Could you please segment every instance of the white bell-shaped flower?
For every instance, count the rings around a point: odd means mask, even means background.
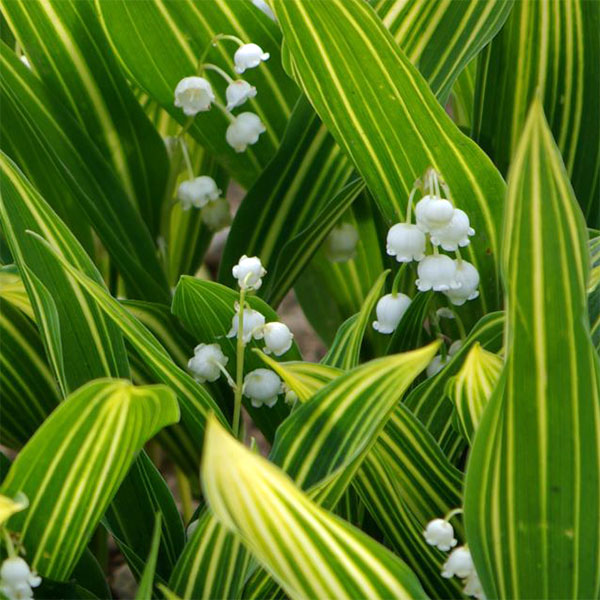
[[[267,273],[258,257],[250,257],[243,255],[239,260],[237,265],[232,268],[232,274],[238,281],[239,287],[248,290],[258,290],[262,284],[262,277]]]
[[[440,551],[448,551],[456,545],[457,541],[454,536],[454,530],[452,525],[444,519],[437,518],[431,521],[427,525],[424,534],[427,544],[437,547]]]
[[[243,45],[238,48],[234,55],[235,71],[240,74],[244,73],[246,69],[251,69],[257,67],[260,63],[269,59],[270,55],[268,52],[264,52],[261,47],[253,43]]]
[[[263,328],[265,324],[265,317],[259,312],[249,308],[245,308],[243,314],[243,341],[245,345],[253,338],[257,340],[263,338]],[[239,304],[235,303],[235,313],[232,319],[232,323],[231,328],[227,335],[228,338],[233,338],[237,336],[239,321]]]
[[[425,255],[426,238],[424,233],[415,225],[407,223],[397,223],[390,228],[387,235],[387,245],[386,250],[388,255],[395,256],[398,262],[409,262],[413,260],[419,261],[423,259]]]
[[[411,303],[411,298],[399,292],[395,297],[393,294],[388,294],[380,298],[376,306],[376,310],[377,320],[373,322],[373,328],[380,333],[385,334],[391,334],[395,330]]]
[[[231,222],[230,208],[229,204],[225,198],[219,198],[218,200],[212,201],[202,208],[201,215],[203,221],[212,231],[218,231],[228,226]]]
[[[174,103],[176,107],[182,108],[184,113],[188,116],[193,116],[200,112],[206,111],[210,110],[212,102],[216,100],[210,83],[206,78],[195,76],[183,78],[177,85],[175,91],[175,98]]]
[[[272,353],[277,356],[280,356],[284,354],[292,347],[293,335],[289,328],[284,323],[278,322],[269,322],[263,328],[263,333],[265,345],[264,353],[268,354]]]
[[[447,560],[443,565],[441,575],[445,578],[449,578],[456,576],[462,579],[471,575],[474,571],[474,567],[470,551],[464,546],[460,546],[452,551]]]
[[[441,291],[454,290],[459,288],[461,284],[456,279],[456,264],[451,258],[445,255],[438,254],[427,256],[419,262],[417,271],[419,277],[416,281],[416,285],[420,291],[427,291],[432,289],[435,291]]]
[[[252,371],[245,376],[242,390],[244,395],[251,399],[252,406],[257,408],[263,405],[271,407],[277,402],[278,395],[283,392],[283,387],[282,382],[278,375],[269,369],[260,368]]]
[[[245,112],[238,115],[232,123],[228,127],[226,133],[226,142],[238,153],[245,151],[248,145],[254,145],[258,140],[260,135],[267,130],[264,125],[256,114],[249,112]]]
[[[445,358],[441,355],[437,355],[433,358],[429,364],[426,369],[426,375],[430,378],[434,376],[442,370],[447,364],[451,358],[450,354],[446,354]]]
[[[417,225],[422,231],[427,232],[443,227],[449,223],[453,215],[454,207],[448,200],[426,195],[418,202],[415,208],[415,212]]]
[[[255,97],[257,93],[256,88],[250,85],[247,81],[242,80],[238,80],[230,83],[226,89],[227,109],[230,111],[244,104],[247,100]]]
[[[188,362],[188,367],[198,381],[202,383],[207,382],[213,382],[220,378],[221,372],[219,365],[224,366],[228,363],[228,358],[222,351],[221,347],[217,343],[209,344],[202,343],[195,347],[194,351],[194,355]]]
[[[209,202],[217,200],[220,196],[221,192],[213,178],[206,176],[200,176],[190,180],[183,181],[179,186],[177,192],[177,197],[181,204],[183,210],[187,210],[192,207],[199,208],[206,206]]]
[[[359,235],[357,230],[351,223],[342,223],[331,230],[326,240],[324,250],[328,259],[333,262],[346,262],[354,257],[359,239]]]
[[[452,217],[446,225],[440,228],[431,230],[431,243],[437,246],[441,246],[445,251],[455,251],[460,247],[464,247],[470,244],[469,236],[475,235],[475,230],[471,227],[468,215],[460,209],[454,209]]]
[[[454,260],[456,266],[455,277],[456,282],[461,285],[456,288],[444,291],[444,293],[449,299],[452,304],[459,306],[463,304],[468,300],[472,300],[478,297],[479,293],[478,289],[480,280],[479,274],[476,268],[470,263],[461,259]]]
[[[25,600],[33,598],[33,593],[32,588],[39,586],[42,581],[40,577],[31,572],[30,567],[22,557],[14,556],[4,560],[0,569],[0,592],[9,600]]]
[[[480,600],[485,600],[485,596],[483,590],[479,577],[474,570],[465,578],[465,586],[463,592],[465,595],[474,597]]]

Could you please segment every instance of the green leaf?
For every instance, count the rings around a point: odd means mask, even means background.
[[[389,271],[384,271],[380,276],[369,293],[360,312],[353,316],[342,324],[330,349],[322,360],[323,364],[346,370],[358,366],[362,342],[369,323],[369,319],[382,292]]]
[[[250,3],[221,0],[199,4],[188,0],[173,3],[156,0],[140,3],[121,0],[113,1],[97,0],[96,6],[112,44],[134,81],[165,109],[174,119],[183,124],[188,119],[173,103],[175,87],[181,78],[197,73],[199,59],[208,47],[206,62],[213,63],[233,75],[233,55],[238,46],[230,41],[222,41],[211,49],[210,44],[214,36],[221,33],[238,36],[245,42],[255,42],[271,55],[269,61],[243,76],[258,90],[257,97],[246,104],[243,109],[257,113],[268,128],[258,142],[243,153],[236,153],[224,140],[229,120],[216,108],[196,116],[189,133],[215,157],[244,187],[251,184],[273,154],[277,147],[298,92],[282,70],[279,51],[281,35],[275,23]],[[219,75],[209,70],[205,74],[210,81],[218,99],[223,100],[225,84]]]
[[[434,296],[433,292],[418,292],[413,298],[411,303],[391,337],[387,349],[386,354],[396,353],[409,350],[420,346],[423,342],[426,335],[424,324],[428,314],[429,308]]]
[[[209,503],[221,522],[241,536],[253,553],[269,570],[292,598],[321,597],[350,598],[424,598],[425,594],[413,573],[394,555],[362,532],[321,508],[304,495],[281,470],[245,448],[211,418],[208,428],[204,459],[201,472],[204,489]],[[285,522],[285,536],[282,528]]]
[[[170,299],[167,283],[157,258],[154,243],[146,225],[109,164],[89,137],[64,106],[54,98],[31,71],[4,45],[0,43],[0,91],[4,115],[0,124],[3,140],[3,147],[54,210],[67,224],[89,251],[91,244],[81,235],[82,224],[87,222],[95,229],[125,281],[130,297],[166,302]]]
[[[150,600],[152,597],[153,585],[158,555],[161,533],[161,518],[160,513],[156,513],[150,552],[147,558],[146,566],[144,568],[143,575],[141,579],[135,596],[135,600]]]
[[[239,299],[239,293],[217,283],[183,276],[178,284],[173,300],[172,311],[184,324],[190,333],[195,337],[196,343],[219,343],[223,352],[229,358],[226,368],[235,379],[236,371],[236,339],[226,337],[230,329],[235,312],[234,305]],[[272,407],[253,408],[248,399],[244,398],[244,406],[267,439],[272,440],[277,427],[290,411],[281,401]],[[251,296],[246,299],[250,307],[264,315],[267,322],[280,320],[275,311],[259,298]],[[220,390],[219,394],[228,410],[233,406],[233,395],[228,385],[221,381],[214,384],[207,384],[211,390]],[[262,366],[260,359],[251,352],[246,351],[243,369],[246,373]],[[281,359],[300,359],[300,354],[297,346],[294,342],[291,349],[283,355]],[[245,347],[248,349],[259,346],[254,340]]]
[[[284,137],[276,155],[247,194],[234,220],[221,263],[219,282],[231,284],[231,268],[242,254],[258,255],[270,271],[288,241],[313,223],[319,222],[321,210],[349,181],[353,173],[351,162],[318,119],[306,98],[301,96],[293,111]],[[415,0],[380,0],[374,4],[376,11],[398,44],[429,82],[435,94],[443,101],[446,91],[463,67],[492,37],[507,17],[512,4],[503,0],[483,3],[476,0],[430,4]],[[311,311],[308,318],[326,342],[330,343],[339,324],[359,310],[368,291],[383,268],[380,255],[380,244],[375,244],[376,255],[362,262],[360,243],[357,264],[331,265],[327,262],[319,261],[320,270],[324,272],[315,285],[306,284],[310,301],[302,302],[304,310]],[[343,294],[358,271],[365,280],[365,266],[378,260],[380,265],[371,271],[373,277],[365,282],[357,301]],[[331,297],[340,295],[341,315],[334,320],[327,316],[337,311]],[[371,246],[365,238],[370,227],[359,228],[361,241],[371,255]],[[315,301],[314,292],[329,286],[333,290]],[[457,23],[465,24],[466,30],[457,29]],[[326,327],[322,320],[332,321],[333,325]],[[328,310],[317,311],[320,306],[329,306]],[[278,294],[282,297],[286,291],[282,288]]]
[[[161,204],[168,173],[168,159],[163,141],[149,121],[130,89],[104,33],[91,0],[62,0],[58,2],[20,2],[12,0],[2,0],[0,6],[11,28],[37,74],[56,100],[66,107],[92,139],[119,178],[129,201],[138,207],[150,231],[156,236],[160,217]]]
[[[481,56],[476,90],[474,136],[502,172],[506,173],[520,143],[528,108],[534,98],[540,98],[579,202],[590,227],[600,227],[599,189],[600,159],[600,107],[598,101],[598,89],[600,85],[600,3],[574,0],[557,4],[548,0],[535,1],[519,0],[502,30]]]
[[[9,528],[20,533],[20,538],[28,553],[28,561],[42,576],[65,580],[69,577],[92,533],[143,444],[161,428],[179,420],[179,411],[174,394],[164,386],[136,388],[124,380],[97,380],[77,390],[54,411],[22,450],[13,464],[1,488],[3,494],[11,495],[21,490],[30,500],[29,508],[11,518],[8,523]]]
[[[2,401],[0,409],[0,438],[3,445],[17,450],[29,439],[60,400],[57,386],[46,360],[43,344],[35,325],[28,317],[17,308],[2,298],[0,302],[0,386],[2,390]]]
[[[368,4],[360,0],[334,0],[304,4],[277,1],[274,5],[303,89],[325,124],[356,165],[388,221],[395,222],[406,213],[406,200],[415,180],[431,165],[441,172],[458,203],[469,215],[479,237],[468,248],[467,257],[479,270],[482,282],[481,309],[486,312],[499,304],[499,286],[496,261],[498,254],[498,223],[504,192],[502,179],[485,154],[454,125],[423,79],[401,51]]]
[[[199,457],[199,449],[202,442],[207,415],[213,412],[225,426],[227,422],[220,409],[206,389],[173,362],[166,351],[151,333],[115,299],[110,296],[103,287],[77,269],[43,240],[37,237],[38,247],[45,248],[46,256],[54,258],[54,263],[60,265],[64,272],[78,282],[93,299],[99,308],[119,328],[123,335],[145,361],[148,368],[155,378],[175,390],[181,407],[182,419],[181,427],[171,428],[171,434],[175,439],[171,447],[174,460],[188,473],[195,473]]]
[[[484,350],[479,343],[475,343],[469,352],[459,372],[449,381],[447,391],[455,410],[459,429],[462,436],[471,444],[485,408],[499,379],[503,364],[503,360],[497,355]]]
[[[3,197],[0,201],[0,220],[36,313],[36,321],[40,329],[53,369],[65,394],[92,379],[102,376],[127,376],[129,372],[124,344],[116,327],[110,323],[76,281],[68,277],[54,260],[40,251],[40,246],[28,231],[36,232],[55,247],[57,252],[74,264],[99,285],[103,285],[102,278],[88,256],[72,234],[6,155],[0,155]]]
[[[584,221],[539,99],[532,104],[509,174],[503,255],[503,269],[507,293],[506,362],[501,382],[485,409],[470,456],[466,481],[465,514],[469,545],[487,597],[512,597],[596,598],[600,593],[600,451],[600,364],[592,343],[586,316],[586,289],[589,272],[589,256]]]
[[[591,257],[591,264],[592,268],[590,274],[590,279],[588,287],[588,307],[590,315],[590,323],[592,338],[597,350],[600,354],[600,237],[596,237],[590,241]]]

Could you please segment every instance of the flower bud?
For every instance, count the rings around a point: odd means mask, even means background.
[[[256,114],[249,112],[244,112],[237,116],[227,129],[226,134],[226,142],[238,153],[245,151],[248,146],[255,144],[258,140],[260,135],[267,130],[264,125]]]
[[[176,107],[182,108],[184,113],[188,116],[194,116],[199,112],[210,110],[211,104],[215,99],[211,85],[208,80],[202,77],[193,76],[184,78],[177,84],[175,91],[175,98],[174,103]]]
[[[416,205],[415,210],[417,225],[423,232],[429,232],[444,226],[449,223],[453,215],[454,208],[448,200],[425,195]]]
[[[424,258],[426,241],[425,234],[415,225],[407,223],[398,223],[390,228],[387,235],[387,254],[391,256],[395,256],[398,262],[409,262],[413,260],[419,261]]]
[[[201,209],[201,216],[203,221],[212,231],[218,231],[228,226],[231,222],[231,217],[229,208],[229,204],[225,198],[220,198],[209,203]]]
[[[265,353],[268,354],[272,353],[278,356],[285,354],[292,346],[293,335],[287,326],[280,322],[269,322],[263,328],[263,333],[265,345]]]
[[[232,274],[238,281],[240,288],[248,290],[258,290],[262,284],[262,277],[267,273],[258,257],[250,257],[243,255],[240,259],[237,265],[232,268]]]
[[[418,269],[418,274],[419,278],[416,281],[417,286],[420,291],[427,291],[431,289],[435,291],[457,290],[461,284],[456,281],[456,263],[449,257],[442,254],[426,256],[423,260],[419,262]]]
[[[350,260],[354,257],[359,239],[359,234],[355,227],[349,223],[342,223],[332,229],[325,243],[325,253],[328,259],[333,262],[344,262]]]
[[[253,43],[243,45],[238,48],[234,55],[235,71],[240,74],[244,73],[245,70],[257,67],[261,62],[269,59],[270,55],[269,53],[263,51],[261,47]]]
[[[383,296],[378,302],[376,308],[377,320],[373,322],[373,328],[380,333],[385,334],[391,334],[395,330],[411,303],[411,298],[399,292],[396,296],[389,294]]]
[[[277,401],[278,396],[283,390],[282,381],[276,373],[268,369],[260,368],[252,371],[245,376],[243,386],[243,394],[251,400],[252,406],[258,408],[264,404],[271,408]]]
[[[450,360],[451,358],[450,354],[447,354],[445,358],[442,357],[442,355],[437,355],[433,358],[429,364],[426,369],[426,375],[430,378],[434,376],[442,370]]]
[[[22,557],[14,556],[4,560],[0,569],[0,593],[10,600],[21,600],[33,598],[33,593],[31,588],[39,586],[42,581],[40,577],[31,572],[30,567]]]
[[[256,88],[243,80],[237,80],[230,83],[226,89],[227,109],[230,111],[244,104],[247,100],[255,97],[257,93]]]

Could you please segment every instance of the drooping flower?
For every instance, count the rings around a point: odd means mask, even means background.
[[[388,294],[379,299],[376,309],[377,320],[373,322],[373,328],[380,333],[385,334],[391,334],[395,330],[411,303],[411,298],[401,293],[394,295]]]
[[[243,314],[243,340],[244,344],[249,343],[252,338],[257,339],[262,339],[263,335],[263,327],[265,324],[265,317],[259,312],[249,308],[245,308]],[[232,319],[232,323],[231,328],[227,335],[228,338],[232,338],[237,337],[239,321],[239,304],[235,303],[235,313]]]
[[[206,78],[195,76],[186,77],[179,81],[175,89],[175,98],[174,103],[176,107],[182,108],[184,113],[188,116],[195,116],[197,113],[210,110],[211,105],[215,98],[210,82]]]
[[[465,595],[474,597],[480,600],[485,600],[485,596],[483,590],[479,577],[474,569],[465,579],[465,586],[463,592]]]
[[[202,383],[206,381],[213,382],[220,378],[221,372],[219,365],[224,366],[228,363],[228,358],[222,351],[218,343],[208,344],[203,343],[196,346],[194,350],[194,355],[188,362],[188,367],[198,381]]]
[[[418,264],[418,274],[419,278],[416,281],[417,286],[420,291],[427,291],[431,289],[435,291],[457,290],[461,285],[456,279],[456,264],[451,258],[445,255],[438,254],[427,256]]]
[[[445,226],[431,230],[431,243],[437,246],[441,246],[445,251],[455,251],[460,247],[464,247],[470,244],[469,236],[475,235],[475,230],[471,227],[468,215],[460,209],[454,209],[451,219]]]
[[[387,235],[387,245],[386,250],[388,255],[395,256],[398,262],[409,262],[413,260],[419,261],[423,259],[425,255],[426,238],[422,230],[415,225],[408,223],[397,223],[390,228]]]
[[[244,73],[246,69],[251,69],[257,67],[260,63],[269,59],[270,55],[268,52],[264,52],[261,47],[253,43],[243,45],[238,48],[234,55],[235,71],[240,74]]]
[[[427,525],[424,534],[427,544],[437,547],[440,551],[448,551],[456,545],[457,541],[454,536],[454,530],[452,525],[444,519],[437,518],[431,521]]]
[[[218,231],[228,226],[231,222],[230,208],[229,204],[225,198],[220,198],[209,203],[202,208],[201,215],[203,221],[212,231]]]
[[[266,0],[252,0],[252,4],[258,8],[271,19],[275,22],[276,20],[275,16],[270,7],[265,1]]]
[[[260,368],[252,371],[245,376],[243,386],[243,394],[251,400],[252,406],[257,408],[264,405],[271,407],[277,402],[278,395],[283,392],[282,381],[276,373],[268,369]]]
[[[192,207],[199,208],[206,206],[209,202],[217,200],[220,196],[221,192],[213,178],[206,176],[200,176],[191,180],[183,181],[179,186],[177,192],[177,197],[181,204],[183,210],[187,210]]]
[[[449,578],[456,576],[462,579],[469,577],[474,572],[474,567],[471,554],[468,548],[464,546],[460,546],[452,551],[447,560],[443,565],[441,575],[445,578]]]
[[[342,223],[332,229],[327,238],[325,245],[325,253],[328,259],[333,262],[344,262],[352,259],[355,254],[357,245],[359,240],[359,235],[357,229],[350,223]]]
[[[243,255],[239,260],[237,265],[232,268],[232,274],[238,281],[240,288],[248,290],[258,290],[262,284],[262,277],[267,273],[258,257],[250,257]]]
[[[263,333],[265,345],[264,353],[268,354],[272,353],[279,357],[284,354],[292,347],[293,335],[286,324],[279,322],[269,322],[263,328]]]
[[[228,127],[226,133],[226,142],[238,153],[245,151],[248,146],[255,144],[258,140],[260,135],[267,130],[264,125],[256,114],[249,112],[244,112],[235,117],[233,122]]]
[[[416,204],[415,211],[417,226],[424,232],[429,232],[435,229],[438,229],[448,224],[453,215],[454,207],[448,200],[426,195]]]
[[[443,291],[452,304],[459,306],[463,304],[468,300],[473,300],[479,296],[478,288],[480,280],[478,270],[470,263],[462,259],[458,259],[454,261],[456,267],[454,276],[455,280],[460,286]]]
[[[4,560],[0,569],[0,592],[10,600],[25,600],[33,598],[33,593],[32,588],[39,586],[42,578],[32,573],[28,564],[22,557],[14,556]]]
[[[250,85],[247,81],[242,80],[238,80],[230,83],[226,89],[227,109],[230,111],[244,104],[247,100],[256,96],[257,92],[255,87]]]

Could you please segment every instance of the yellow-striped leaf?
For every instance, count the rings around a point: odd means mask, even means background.
[[[503,255],[503,267],[507,292],[506,362],[501,381],[486,408],[476,435],[467,469],[465,511],[468,542],[487,598],[598,598],[600,591],[600,366],[591,338],[586,316],[586,289],[589,272],[589,258],[584,221],[539,99],[532,104],[509,174]]]
[[[475,343],[470,350],[459,371],[448,383],[447,392],[455,410],[459,430],[465,439],[471,444],[486,405],[498,382],[503,365],[503,360],[496,354],[484,350],[479,343]]]
[[[257,96],[246,104],[243,109],[257,113],[268,128],[258,142],[243,153],[237,153],[225,142],[225,132],[229,123],[228,118],[216,108],[196,116],[189,133],[226,167],[239,182],[246,186],[252,183],[273,154],[277,147],[298,92],[281,67],[279,50],[281,35],[275,23],[249,2],[230,2],[226,0],[215,0],[199,4],[190,0],[171,2],[160,0],[133,3],[125,0],[96,0],[96,5],[108,35],[121,60],[134,80],[175,119],[183,124],[187,119],[181,110],[173,105],[175,87],[181,78],[196,74],[199,60],[207,48],[206,62],[215,64],[234,76],[233,54],[237,48],[236,44],[226,40],[211,48],[210,43],[216,34],[235,35],[244,41],[258,43],[271,57],[260,68],[244,73],[244,78],[257,88]],[[218,74],[208,70],[205,74],[210,81],[217,97],[223,101],[226,84]]]
[[[470,245],[467,254],[479,270],[482,280],[481,309],[490,311],[499,303],[498,275],[496,261],[498,257],[498,225],[504,191],[502,178],[482,151],[458,130],[417,71],[398,47],[371,7],[361,0],[332,0],[304,3],[290,3],[277,0],[274,5],[302,87],[328,129],[354,162],[388,221],[394,222],[404,217],[409,192],[415,180],[431,165],[442,173],[459,205],[469,214],[481,238]]]
[[[600,179],[600,105],[597,98],[600,85],[600,3],[586,0],[559,2],[552,0],[518,0],[503,29],[481,56],[477,84],[474,130],[475,138],[488,153],[502,172],[506,173],[520,141],[529,105],[535,97],[541,98],[553,135],[560,150],[578,200],[590,227],[600,227],[599,183]]]
[[[13,464],[1,488],[3,494],[10,496],[20,491],[29,498],[30,504],[26,510],[13,516],[8,522],[9,529],[20,533],[20,538],[27,551],[28,562],[44,577],[67,580],[99,521],[143,444],[161,428],[179,420],[179,411],[174,394],[164,386],[136,388],[124,380],[97,380],[77,390],[56,409],[23,449]]]
[[[201,474],[204,490],[211,507],[221,522],[239,535],[257,558],[264,564],[292,598],[424,598],[425,594],[416,577],[401,560],[362,532],[316,505],[278,468],[241,445],[212,418],[207,431],[205,453]]]

